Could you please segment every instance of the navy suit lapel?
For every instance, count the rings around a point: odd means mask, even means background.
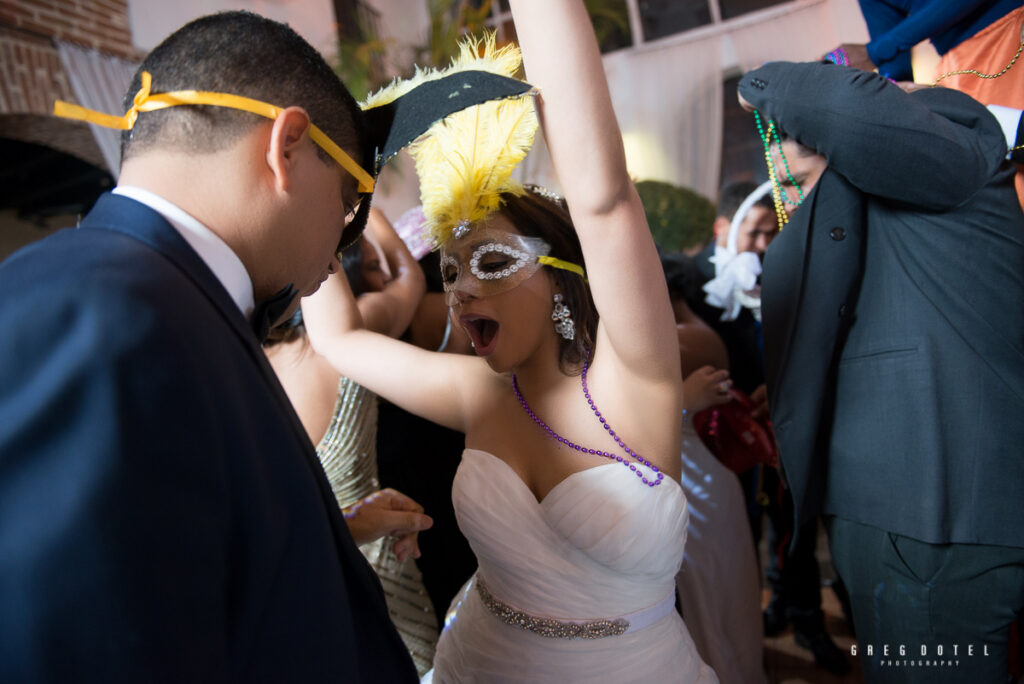
[[[237,335],[242,345],[257,366],[268,388],[277,401],[282,416],[286,417],[296,440],[317,482],[336,536],[351,538],[332,491],[315,453],[315,449],[245,318],[218,279],[176,230],[158,213],[146,206],[127,197],[105,194],[100,199],[81,225],[80,229],[104,229],[122,233],[141,241],[169,259],[196,284]]]

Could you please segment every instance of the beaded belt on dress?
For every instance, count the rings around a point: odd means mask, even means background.
[[[613,619],[603,619],[584,621],[568,621],[536,616],[518,610],[492,595],[478,575],[473,581],[484,606],[494,615],[506,624],[530,631],[543,637],[573,639],[596,639],[620,635],[637,631],[658,622],[673,611],[675,606],[675,593],[671,592],[659,603],[648,608]]]

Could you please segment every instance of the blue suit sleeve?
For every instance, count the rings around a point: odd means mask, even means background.
[[[872,41],[865,46],[871,60],[882,74],[897,80],[909,80],[913,77],[910,51],[897,51],[892,54],[883,55],[877,41],[882,40],[907,17],[907,13],[883,0],[860,0],[860,7]]]
[[[861,9],[869,30],[871,40],[866,46],[868,54],[880,73],[896,80],[908,80],[912,79],[911,50],[915,45],[944,31],[985,3],[985,1],[963,1],[933,0],[919,9],[901,10],[882,0],[860,0]]]
[[[56,286],[40,285],[32,296],[6,298],[0,309],[0,360],[0,544],[0,681],[64,682],[69,681],[226,681],[225,577],[226,479],[216,456],[216,429],[207,416],[217,415],[194,389],[195,370],[182,350],[188,342],[149,307],[82,283],[64,281]],[[175,405],[168,397],[200,397],[188,405]],[[0,279],[0,291],[11,293],[11,280]]]

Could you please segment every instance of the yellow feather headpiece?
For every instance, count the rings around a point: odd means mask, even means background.
[[[532,146],[538,124],[531,91],[521,96],[488,101],[451,114],[432,126],[408,148],[415,163],[420,182],[420,197],[426,221],[425,230],[436,247],[447,241],[456,227],[479,223],[501,207],[501,192],[521,195],[525,190],[510,176]],[[366,109],[388,104],[424,82],[439,79],[460,71],[486,71],[512,78],[521,66],[521,53],[515,44],[496,48],[494,33],[490,33],[482,39],[469,38],[460,44],[460,53],[448,68],[441,70],[420,70],[409,80],[394,83],[368,98],[362,106]]]

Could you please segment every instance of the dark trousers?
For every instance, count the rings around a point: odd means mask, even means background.
[[[968,681],[972,684],[1003,684],[1007,681],[1010,627],[1024,609],[1024,549],[970,544],[930,544],[841,518],[829,517],[827,523],[833,562],[850,593],[858,650],[866,682],[927,682],[931,684]]]
[[[784,487],[777,469],[765,467],[765,485],[773,489],[771,503],[765,508],[770,521],[769,548],[771,553],[765,575],[774,597],[778,597],[786,608],[786,614],[796,631],[811,634],[824,630],[824,616],[821,606],[821,581],[818,561],[815,554],[818,540],[818,518],[807,521],[796,536],[796,544],[793,545],[793,523],[794,519],[793,502],[790,490]]]
[[[755,551],[759,543],[765,516],[768,523],[768,565],[764,570],[766,580],[772,591],[772,600],[781,606],[795,630],[810,634],[824,630],[824,618],[821,606],[820,571],[815,553],[818,536],[817,519],[809,521],[799,533],[796,546],[792,548],[794,512],[791,494],[784,486],[778,470],[769,466],[759,466],[740,475],[748,504],[748,516],[754,536]]]

